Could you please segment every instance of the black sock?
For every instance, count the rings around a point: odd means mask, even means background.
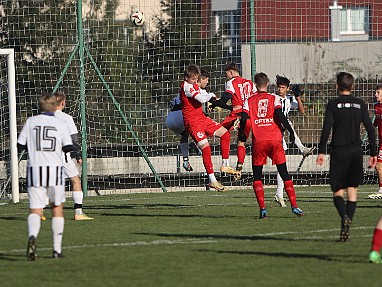
[[[336,208],[341,218],[342,220],[346,214],[346,205],[343,197],[339,196],[335,196],[334,198],[333,196],[333,201]]]
[[[356,202],[350,201],[348,200],[346,204],[346,213],[351,220],[352,220],[356,209]]]

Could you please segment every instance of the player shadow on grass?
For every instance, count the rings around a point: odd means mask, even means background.
[[[154,236],[152,235],[163,237],[177,237],[181,238],[202,239],[207,239],[211,240],[218,239],[225,239],[242,240],[255,241],[264,240],[285,241],[289,241],[293,242],[300,241],[307,241],[311,242],[318,241],[324,241],[331,242],[327,239],[313,238],[285,238],[269,236],[249,235],[232,235],[210,234],[177,234],[155,233],[132,233],[139,235],[147,235]]]
[[[347,263],[353,263],[357,264],[362,263],[369,263],[364,261],[364,257],[361,257],[360,260],[350,260],[349,262],[349,257],[354,257],[354,255],[347,255],[333,254],[329,255],[317,254],[298,253],[276,252],[250,251],[240,251],[218,250],[203,249],[199,249],[195,251],[202,252],[211,252],[219,254],[225,254],[248,255],[254,255],[274,257],[280,257],[290,259],[292,258],[297,259],[314,259],[326,261],[339,262],[343,263],[345,259]],[[338,259],[335,258],[338,257]]]
[[[26,261],[26,257],[25,254],[13,254],[15,253],[10,254],[0,253],[0,261],[20,261],[20,259],[21,257],[23,261]]]

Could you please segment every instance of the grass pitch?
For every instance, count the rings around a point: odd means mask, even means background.
[[[266,220],[258,220],[259,208],[251,190],[235,190],[222,194],[212,191],[120,195],[85,198],[85,212],[96,219],[92,221],[77,222],[73,220],[72,201],[68,199],[65,210],[65,229],[63,243],[64,260],[51,259],[51,221],[50,210],[45,210],[48,220],[43,222],[37,242],[38,257],[35,262],[27,262],[25,254],[27,242],[27,203],[0,205],[0,286],[137,286],[286,286],[382,286],[380,277],[382,266],[368,263],[368,255],[375,223],[382,212],[382,200],[367,200],[365,195],[376,191],[377,186],[362,186],[359,191],[359,201],[351,229],[351,242],[339,243],[340,220],[332,202],[332,196],[329,187],[296,187],[298,203],[306,215],[299,218],[292,214],[290,207],[282,208],[272,201],[274,189],[266,189],[268,216]]]

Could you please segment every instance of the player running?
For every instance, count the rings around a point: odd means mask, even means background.
[[[249,118],[248,105],[247,100],[256,92],[256,88],[253,82],[240,76],[238,64],[233,63],[228,63],[225,67],[225,73],[228,80],[225,91],[220,99],[212,102],[210,108],[210,110],[217,106],[231,111],[227,117],[223,120],[222,125],[224,127],[228,130],[234,129],[240,120],[238,129],[237,148],[237,162],[236,169],[238,173],[235,177],[236,181],[240,179],[243,168],[244,161],[246,153],[245,143],[248,137],[251,128]],[[231,100],[232,105],[227,105],[228,100]]]
[[[260,219],[267,218],[267,211],[264,198],[264,190],[262,182],[262,173],[263,165],[266,164],[267,157],[271,158],[273,164],[276,164],[277,170],[284,182],[285,189],[291,204],[292,213],[298,216],[303,216],[304,214],[297,204],[294,186],[290,175],[287,170],[285,153],[282,143],[281,123],[289,132],[290,141],[294,143],[294,131],[283,113],[279,96],[268,93],[267,88],[269,84],[269,77],[264,73],[257,73],[255,76],[255,83],[258,90],[256,94],[248,99],[248,104],[252,130],[252,155],[253,175],[254,179],[253,183],[253,187],[260,209]]]
[[[220,124],[214,121],[203,113],[202,104],[208,102],[212,97],[216,97],[215,94],[202,91],[197,84],[198,79],[200,75],[200,70],[198,66],[194,65],[189,65],[184,72],[184,82],[181,84],[180,91],[181,106],[183,114],[185,127],[188,132],[202,152],[203,163],[209,177],[210,187],[220,192],[224,191],[225,187],[220,183],[217,180],[214,174],[214,170],[211,157],[211,149],[207,137],[210,137],[214,135],[220,138],[220,146],[223,162],[221,169],[220,169],[222,173],[233,174],[237,174],[236,170],[229,166],[230,136],[229,132]]]
[[[28,233],[27,260],[36,260],[36,240],[40,231],[42,211],[45,206],[48,198],[52,209],[52,214],[53,256],[55,258],[62,258],[62,241],[64,226],[63,205],[65,201],[65,184],[62,152],[66,153],[72,150],[72,140],[68,132],[68,127],[66,123],[60,119],[54,116],[55,107],[57,102],[55,95],[44,95],[39,97],[39,105],[41,114],[28,118],[18,138],[18,147],[28,151],[27,178],[27,187],[29,200]]]

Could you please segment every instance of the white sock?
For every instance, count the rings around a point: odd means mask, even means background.
[[[212,174],[207,175],[209,176],[209,179],[211,183],[218,181],[217,180],[215,176],[213,172]]]
[[[81,191],[73,191],[72,196],[73,196],[73,200],[75,204],[81,204],[82,206],[83,202],[83,192]]]
[[[229,159],[223,159],[222,161],[222,165],[225,166],[229,166]]]
[[[64,218],[62,217],[53,217],[52,220],[52,224],[51,229],[52,227],[53,243],[53,250],[59,253],[63,252],[62,251],[62,240],[64,228]]]
[[[31,236],[37,237],[39,233],[41,225],[41,220],[39,215],[34,213],[31,214],[30,213],[27,220],[28,224],[28,238]]]
[[[283,197],[284,181],[282,179],[279,173],[277,173],[277,183],[276,196],[280,198],[284,198]]]
[[[378,192],[382,193],[382,187],[379,187],[379,191]]]

